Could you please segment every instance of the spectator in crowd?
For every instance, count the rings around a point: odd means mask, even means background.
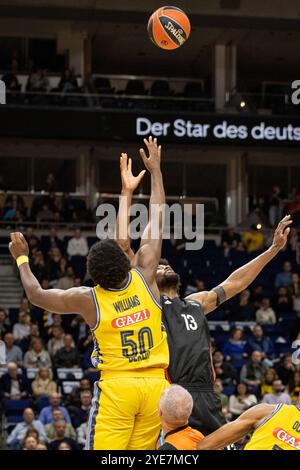
[[[22,367],[23,363],[23,355],[22,351],[20,347],[15,345],[14,342],[14,338],[12,334],[12,333],[7,332],[4,336],[4,340],[6,351],[6,362],[9,363],[16,363],[17,367]]]
[[[253,351],[251,355],[250,361],[242,367],[240,375],[240,380],[247,385],[252,387],[256,389],[261,386],[264,375],[266,368],[262,363],[263,355],[260,351]]]
[[[298,228],[293,227],[290,232],[288,242],[288,246],[291,251],[294,252],[296,251],[300,240],[299,239],[299,235],[297,229]]]
[[[41,442],[39,442],[35,450],[46,450],[46,451],[48,450],[47,446],[48,445]]]
[[[280,212],[280,204],[283,198],[283,194],[280,187],[281,186],[275,185],[272,190],[272,193],[269,200],[269,219],[271,227],[276,227],[280,220],[281,215]]]
[[[76,315],[72,320],[70,324],[69,331],[72,335],[72,336],[78,345],[78,350],[79,348],[80,353],[84,353],[86,349],[89,345],[90,343],[89,338],[91,334],[91,331],[82,317],[78,315]]]
[[[65,407],[60,405],[61,401],[60,395],[57,393],[52,393],[49,397],[49,399],[50,405],[42,409],[39,416],[39,420],[45,425],[46,425],[53,422],[53,412],[58,409],[62,412],[63,416],[67,423],[71,424],[71,420],[68,412],[66,408]]]
[[[63,240],[60,239],[58,235],[57,230],[55,227],[51,227],[50,232],[49,230],[49,235],[45,235],[41,237],[41,244],[43,253],[50,256],[54,249],[58,249],[60,254],[64,251],[64,244]]]
[[[63,328],[60,326],[55,326],[55,324],[52,328],[52,337],[53,338],[49,339],[47,348],[51,358],[53,359],[58,350],[59,350],[64,347],[64,333],[65,335]]]
[[[88,420],[90,410],[91,406],[92,396],[91,391],[87,390],[88,391],[82,391],[80,395],[80,406],[74,409],[74,415],[73,420],[75,428],[77,428],[82,424]]]
[[[42,206],[42,210],[38,211],[36,218],[37,222],[42,223],[46,222],[50,222],[54,221],[54,212],[49,208],[48,204],[44,203]]]
[[[65,420],[64,419],[60,419],[60,420],[55,421],[54,425],[55,431],[55,436],[56,438],[52,441],[50,442],[49,447],[50,450],[58,450],[59,444],[63,441],[67,442],[73,451],[74,450],[78,450],[78,446],[75,440],[66,436],[67,424]]]
[[[300,193],[296,193],[294,201],[289,204],[287,209],[289,214],[291,214],[293,218],[293,220],[296,226],[299,227],[300,223]]]
[[[296,404],[298,402],[300,394],[300,370],[299,372],[295,372],[292,379],[289,382],[287,388],[287,390],[290,396],[293,403]]]
[[[79,407],[80,407],[81,402],[80,398],[81,394],[82,393],[86,391],[91,392],[91,385],[89,379],[85,378],[82,378],[79,383],[79,387],[74,388],[71,392],[66,398],[65,404],[71,414],[73,414],[75,409]]]
[[[229,419],[230,421],[231,415],[229,412],[229,400],[227,396],[223,392],[223,387],[222,380],[218,378],[215,380],[214,387],[214,391],[220,398],[222,406],[222,412],[227,422]]]
[[[216,374],[216,378],[221,380],[221,382],[225,385],[232,385],[236,379],[237,375],[237,371],[236,370],[230,362],[226,361],[224,361],[224,357],[222,353],[223,352],[217,351],[214,354],[213,359],[215,372]]]
[[[60,278],[57,285],[57,288],[64,290],[74,287],[75,283],[75,275],[74,270],[72,266],[68,266],[66,271],[65,275]]]
[[[281,403],[286,404],[290,404],[292,403],[290,395],[288,393],[284,392],[284,387],[281,380],[280,379],[276,379],[273,383],[273,389],[272,393],[267,393],[263,398],[263,403],[267,403],[273,405]]]
[[[21,87],[21,86],[18,79],[16,74],[12,71],[11,71],[2,76],[2,80],[5,84],[6,85],[6,89],[11,95],[11,92],[13,96],[17,96],[16,93],[20,91]],[[10,102],[10,101],[11,100],[7,101]]]
[[[275,286],[278,290],[279,287],[286,287],[292,284],[292,266],[290,261],[285,261],[283,264],[283,271],[277,274],[275,280]]]
[[[33,227],[27,227],[25,237],[28,243],[30,251],[32,254],[32,250],[36,248],[37,249],[39,249],[40,243],[40,241],[38,237],[34,234],[34,230]]]
[[[229,397],[229,410],[234,420],[238,417],[245,411],[253,406],[257,404],[257,399],[255,395],[249,393],[247,385],[244,383],[239,383],[236,387],[235,393]]]
[[[41,366],[46,366],[51,367],[51,360],[48,352],[44,349],[42,341],[40,338],[34,338],[31,343],[29,351],[26,352],[24,356],[24,366],[27,370],[27,368],[37,368]]]
[[[9,435],[6,442],[9,447],[13,449],[16,449],[21,446],[22,441],[24,438],[28,430],[32,428],[36,429],[38,433],[39,439],[44,442],[46,441],[46,437],[44,427],[40,421],[35,419],[34,413],[31,408],[26,408],[23,413],[23,421],[17,424]]]
[[[62,259],[63,259],[61,251],[58,247],[54,247],[50,250],[49,255],[49,260],[47,265],[47,269],[49,276],[50,281],[59,279],[61,272],[60,267]]]
[[[9,319],[6,311],[2,308],[0,308],[0,337],[3,337],[6,332],[10,332],[11,330],[10,320]]]
[[[45,431],[46,437],[48,442],[50,442],[58,439],[57,430],[55,424],[59,421],[63,421],[65,422],[62,412],[58,409],[57,409],[53,411],[53,422],[46,425],[45,427]],[[65,437],[70,438],[76,440],[76,434],[72,424],[66,422]]]
[[[263,234],[260,229],[259,231],[254,224],[253,226],[252,224],[250,230],[246,231],[242,234],[242,240],[244,245],[249,253],[255,252],[260,250],[264,247],[265,243],[265,239]]]
[[[69,240],[67,247],[67,253],[72,264],[74,268],[76,275],[82,279],[83,279],[86,269],[86,257],[88,253],[88,246],[86,238],[81,235],[81,230],[77,228],[74,232],[74,236]]]
[[[20,307],[20,311],[24,312],[28,314],[31,320],[32,320],[33,316],[33,311],[32,307],[27,298],[28,297],[23,297],[21,301]]]
[[[32,342],[35,338],[40,338],[40,334],[38,324],[34,323],[31,323],[30,326],[30,334],[22,339],[19,344],[23,352],[24,352],[28,351]]]
[[[189,392],[181,386],[173,384],[164,391],[161,396],[158,407],[158,412],[160,417],[162,430],[162,437],[159,439],[158,444],[160,450],[197,450],[197,443],[201,441],[204,437],[200,432],[190,427],[188,423],[193,407],[193,399]]]
[[[67,442],[67,441],[64,440],[60,441],[58,445],[57,450],[59,451],[63,450],[62,451],[68,450],[66,451],[71,451],[72,449],[71,445]]]
[[[240,249],[242,245],[242,242],[241,237],[239,233],[235,232],[233,228],[229,228],[223,232],[222,235],[221,240],[221,244],[224,250],[224,256],[228,258],[231,249]]]
[[[88,431],[88,423],[82,423],[77,429],[77,442],[81,449],[85,447]]]
[[[73,92],[77,92],[78,90],[78,83],[73,71],[69,69],[66,69],[63,73],[60,79],[58,86],[58,90],[63,93]]]
[[[25,450],[31,450],[29,451],[37,450],[37,447],[39,443],[38,438],[32,435],[28,435],[27,437],[26,435],[22,442],[22,449]]]
[[[249,356],[255,351],[261,351],[264,364],[268,365],[272,365],[272,360],[274,359],[275,355],[274,347],[270,337],[264,335],[263,329],[260,325],[256,325],[252,331],[252,338],[251,336],[246,345],[246,350]]]
[[[13,336],[16,342],[20,342],[23,338],[30,335],[30,324],[31,322],[30,317],[27,312],[21,311],[20,311],[18,315],[18,321],[13,327]]]
[[[290,295],[295,296],[300,295],[300,277],[298,273],[293,273],[291,277],[291,283],[288,287],[288,292],[289,290]]]
[[[18,366],[12,362],[7,364],[7,373],[3,374],[0,380],[0,393],[2,398],[12,400],[16,400],[25,399],[28,395],[28,385],[22,374],[18,372]]]
[[[276,322],[276,316],[274,310],[271,308],[270,303],[270,299],[268,298],[264,298],[261,302],[260,307],[256,312],[256,322],[260,324],[275,324]]]
[[[47,192],[55,192],[57,188],[57,185],[55,176],[53,173],[49,173],[46,178],[44,190]]]
[[[34,397],[38,399],[44,396],[49,396],[52,394],[57,392],[57,384],[53,381],[52,377],[52,373],[48,366],[40,366],[37,375],[31,385]]]
[[[38,68],[39,69],[33,69],[30,73],[27,80],[26,87],[26,91],[29,92],[48,92],[50,88],[50,84],[49,79],[47,75],[47,70]]]
[[[59,314],[52,314],[52,316],[50,322],[51,326],[48,329],[48,337],[54,336],[53,335],[53,329],[58,326],[61,327],[62,327],[62,316]]]
[[[287,287],[280,287],[273,303],[275,311],[279,315],[286,313],[292,312],[293,308],[293,302]]]
[[[273,383],[278,377],[276,372],[274,368],[268,368],[264,373],[262,382],[261,387],[261,392],[260,394],[263,398],[267,393],[272,393],[273,389]]]
[[[187,284],[185,288],[184,295],[184,297],[192,294],[198,292],[206,290],[204,281],[199,279],[195,279],[195,281],[193,281]]]
[[[69,334],[64,336],[64,347],[58,350],[54,357],[54,363],[56,368],[73,368],[79,366],[79,357],[77,349],[74,345],[73,337]]]
[[[230,305],[230,321],[253,321],[255,314],[255,309],[253,304],[250,298],[250,290],[245,290],[240,293],[237,302],[235,298]]]
[[[44,257],[44,256],[41,250],[38,250],[33,253],[31,265],[32,272],[39,281],[48,277],[48,273],[45,262]]]
[[[294,364],[293,363],[292,354],[290,353],[286,353],[283,357],[279,363],[275,368],[279,378],[285,386],[292,380],[295,372],[296,372],[296,368]]]
[[[253,292],[251,295],[251,300],[254,305],[254,307],[258,309],[259,308],[264,297],[263,285],[259,284],[254,287]]]
[[[225,344],[223,350],[223,354],[226,360],[231,360],[234,367],[239,368],[243,365],[244,359],[247,355],[245,350],[246,342],[243,338],[243,330],[239,328],[234,328],[231,333],[229,340]]]

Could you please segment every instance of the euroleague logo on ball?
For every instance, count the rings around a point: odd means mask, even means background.
[[[152,42],[161,49],[170,50],[177,49],[183,45],[189,37],[191,28],[189,19],[185,13],[179,8],[171,6],[167,6],[157,9],[151,16],[148,22],[147,31],[148,29],[148,34]]]

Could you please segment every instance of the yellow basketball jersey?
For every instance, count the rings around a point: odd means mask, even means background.
[[[139,270],[132,268],[129,273],[128,282],[124,288],[107,290],[97,286],[92,290],[97,312],[97,324],[92,330],[94,342],[94,350],[91,357],[93,365],[102,371],[135,371],[147,368],[158,368],[167,369],[169,362],[169,354],[166,333],[163,329],[161,307],[154,297],[145,279]]]
[[[278,404],[271,416],[263,421],[260,426],[256,429],[244,450],[300,450],[300,407],[295,405],[290,405]]]

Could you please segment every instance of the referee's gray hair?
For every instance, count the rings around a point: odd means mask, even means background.
[[[174,422],[179,423],[186,424],[192,412],[193,404],[193,399],[190,393],[180,385],[172,384],[163,393],[160,398],[159,407],[164,416],[165,421],[172,423]]]

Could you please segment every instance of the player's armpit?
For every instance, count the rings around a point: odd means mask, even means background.
[[[275,408],[273,405],[259,404],[246,411],[238,418],[234,421],[227,424],[218,429],[218,430],[207,436],[198,444],[198,450],[217,450],[225,447],[238,441],[249,433],[254,431],[257,426],[266,418],[271,415]]]

